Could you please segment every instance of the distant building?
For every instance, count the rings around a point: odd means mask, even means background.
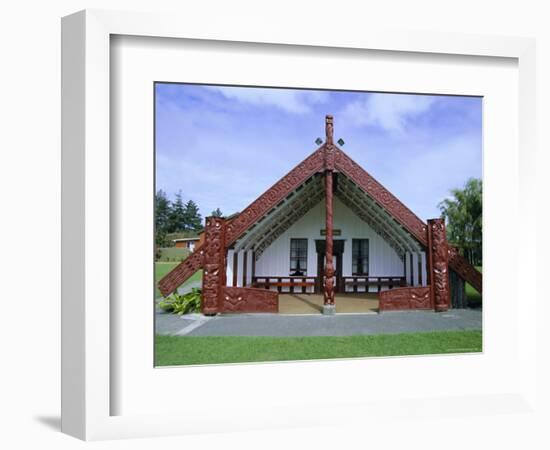
[[[201,237],[197,236],[196,237],[180,238],[172,240],[173,243],[176,248],[186,248],[193,252],[196,246],[199,242]]]

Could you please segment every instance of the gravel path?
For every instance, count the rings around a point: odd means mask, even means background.
[[[200,314],[180,316],[159,312],[156,316],[156,333],[161,334],[198,336],[338,336],[452,330],[480,330],[482,326],[482,310],[458,309],[442,313],[430,311],[411,311],[385,312],[381,314],[338,314],[333,316],[313,315],[249,314],[220,315],[212,317],[205,317]]]

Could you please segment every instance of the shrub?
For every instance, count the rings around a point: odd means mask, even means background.
[[[201,288],[192,288],[191,292],[182,295],[176,292],[167,298],[159,302],[159,307],[165,311],[180,315],[196,312],[200,312],[201,308]]]

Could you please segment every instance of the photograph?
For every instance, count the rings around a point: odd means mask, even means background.
[[[2,4],[2,159],[4,300],[1,449],[78,450],[294,450],[397,449],[401,450],[550,449],[550,337],[549,240],[550,138],[550,34],[548,1],[469,1],[450,6],[433,0],[372,2],[222,1],[21,1]]]
[[[194,84],[156,81],[154,95],[155,233],[148,244],[154,246],[155,366],[174,366],[445,354],[482,353],[482,264],[483,97],[478,96],[223,85]]]

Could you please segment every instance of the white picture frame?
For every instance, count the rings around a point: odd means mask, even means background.
[[[254,26],[233,28],[230,23],[218,22],[215,27],[205,28],[202,22],[171,15],[88,10],[65,17],[62,23],[62,126],[62,211],[62,430],[66,433],[87,440],[123,438],[315,425],[330,417],[336,423],[355,423],[366,418],[382,417],[385,421],[398,422],[408,415],[431,420],[443,417],[498,414],[503,408],[518,414],[535,413],[536,385],[536,289],[534,284],[524,286],[522,308],[518,313],[518,359],[521,363],[514,387],[499,394],[473,394],[462,397],[397,397],[386,400],[342,402],[321,398],[319,404],[287,405],[283,402],[270,409],[236,411],[221,403],[211,415],[190,413],[113,415],[111,365],[120,356],[113,352],[110,336],[115,332],[111,319],[110,300],[112,289],[110,276],[111,240],[110,186],[115,176],[110,167],[110,37],[114,35],[308,46],[338,49],[364,49],[388,52],[408,52],[414,55],[438,54],[517,59],[519,87],[518,121],[519,145],[519,180],[515,194],[522,200],[517,209],[525,220],[536,221],[533,188],[529,175],[534,168],[535,154],[535,44],[533,39],[430,33],[423,34],[376,31],[328,34],[322,29],[305,36],[288,31],[271,32]],[[518,259],[536,260],[536,236],[527,233],[516,250]],[[517,283],[527,279],[536,268],[517,265]],[[319,367],[302,363],[303,370]],[[425,404],[439,410],[435,416]],[[353,362],[341,369],[350,371]],[[392,365],[391,359],[379,364]],[[399,411],[395,411],[395,402],[399,402]]]

